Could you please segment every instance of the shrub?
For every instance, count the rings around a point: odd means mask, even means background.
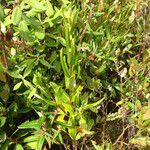
[[[0,5],[0,15],[1,25],[0,38],[1,52],[0,79],[1,83],[0,94],[0,138],[0,147],[2,150],[9,149],[35,149],[39,150],[44,149],[54,149],[54,144],[58,145],[66,149],[85,149],[89,148],[102,149],[131,149],[131,145],[140,149],[149,146],[149,99],[150,95],[148,90],[150,73],[149,68],[150,53],[149,42],[149,14],[148,10],[149,2],[133,1],[113,1],[106,0],[105,2],[101,0],[97,1],[73,1],[63,0],[59,1],[39,0],[24,0],[20,1],[7,1]]]

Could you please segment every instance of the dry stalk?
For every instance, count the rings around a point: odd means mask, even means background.
[[[124,134],[127,129],[133,126],[134,125],[129,125],[125,128],[124,128],[122,132],[113,145],[114,147],[119,141],[120,143],[120,140]]]

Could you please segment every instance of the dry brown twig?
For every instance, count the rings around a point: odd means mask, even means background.
[[[88,16],[88,21],[87,21],[83,31],[80,37],[80,43],[82,43],[83,38],[87,30],[88,22],[89,21],[90,21],[93,14],[93,11],[94,5],[95,4],[91,3],[91,9]]]
[[[133,124],[126,126],[126,128],[124,128],[122,132],[113,145],[114,146],[118,143],[124,134],[127,129],[133,126]]]

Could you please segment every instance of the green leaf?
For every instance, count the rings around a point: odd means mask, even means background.
[[[6,135],[5,131],[0,130],[0,142],[4,142],[6,139]]]
[[[22,15],[22,11],[19,6],[16,6],[13,11],[12,16],[12,21],[14,25],[18,25],[21,19]]]
[[[73,95],[72,100],[76,105],[78,108],[81,104],[79,96],[80,95],[83,88],[82,86],[79,86],[76,90],[75,94]]]
[[[44,136],[41,136],[37,142],[37,150],[42,150],[43,145],[45,140]]]
[[[22,37],[23,38],[27,41],[29,42],[33,42],[34,41],[34,37],[30,31],[29,30],[28,25],[27,27],[27,22],[23,20],[23,22],[22,20],[19,24],[19,28],[20,34]]]
[[[40,60],[41,64],[42,64],[47,67],[48,67],[48,69],[52,67],[44,58],[41,58]]]
[[[66,46],[66,42],[64,38],[60,37],[57,37],[57,41],[61,43],[64,47]]]
[[[43,28],[37,27],[36,27],[34,31],[35,35],[39,40],[43,40],[45,36],[45,32]]]
[[[19,24],[19,29],[20,31],[29,32],[29,31],[26,21],[22,20]]]
[[[75,128],[70,128],[68,129],[69,135],[70,137],[75,140],[77,135],[77,129]]]
[[[32,150],[36,150],[37,148],[37,141],[33,141],[35,142],[30,142],[25,145],[25,147],[27,147],[31,149]]]
[[[22,78],[22,74],[21,76],[18,71],[11,71],[13,72],[9,71],[7,73],[12,77],[16,79],[21,79]]]
[[[55,50],[54,53],[53,51],[50,57],[50,65],[52,65],[52,64],[57,58],[57,54]]]
[[[14,150],[24,150],[21,144],[18,144],[16,145]]]
[[[28,99],[31,99],[36,93],[36,88],[33,88],[30,93],[28,97]]]
[[[45,11],[46,9],[46,7],[42,4],[43,3],[36,0],[28,0],[27,3],[33,8],[38,11]]]
[[[67,66],[66,62],[66,58],[67,57],[63,56],[63,52],[61,48],[60,53],[60,61],[64,72],[65,76],[70,77],[69,72],[68,66]]]
[[[23,82],[26,87],[28,87],[32,88],[33,87],[31,83],[28,81],[24,79],[23,78]]]
[[[1,127],[5,124],[6,120],[6,117],[0,117],[0,127]]]
[[[61,86],[60,86],[53,82],[50,83],[50,84],[54,91],[55,92],[56,102],[61,104],[62,102],[67,103],[70,101],[69,95],[65,92],[66,91],[62,89]]]
[[[26,143],[37,141],[39,137],[35,135],[30,135],[32,136],[29,136],[23,139],[23,142]]]
[[[65,26],[65,35],[66,45],[67,53],[69,53],[70,42],[69,41],[69,25],[67,23]]]
[[[104,101],[105,97],[96,102],[89,104],[88,104],[84,106],[81,107],[85,110],[90,109],[99,105]]]
[[[19,89],[22,83],[22,81],[18,83],[14,86],[13,90],[15,90]]]
[[[0,21],[3,21],[5,16],[5,15],[2,5],[0,3]]]
[[[3,90],[4,91],[0,92],[0,98],[2,98],[2,100],[6,102],[9,98],[10,94],[10,88],[8,84],[5,84],[3,88]]]
[[[54,11],[52,5],[49,1],[50,0],[45,1],[47,2],[47,6],[46,4],[47,7],[46,14],[49,18],[50,17],[54,14]]]
[[[27,121],[23,123],[19,126],[17,127],[20,129],[40,129],[45,119],[46,118],[42,117],[39,119],[35,120],[28,122],[30,121]]]
[[[66,112],[69,112],[71,117],[74,113],[73,107],[68,103],[64,103],[63,101],[62,105],[64,106],[66,114],[68,113]]]
[[[9,146],[9,142],[6,140],[2,145],[1,150],[8,150]]]
[[[54,61],[54,65],[53,63],[54,69],[55,69],[57,73],[61,73],[61,69],[62,71],[61,67],[62,69],[60,61],[56,61],[58,60]]]
[[[28,63],[23,75],[24,77],[28,76],[31,72],[34,65],[34,63],[35,59],[33,59],[28,62],[30,63]]]
[[[72,125],[67,123],[68,122],[63,122],[55,121],[55,123],[66,128],[73,128],[73,126]]]

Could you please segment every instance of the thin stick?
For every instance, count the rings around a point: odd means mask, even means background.
[[[124,134],[127,129],[133,126],[134,125],[129,125],[125,128],[124,128],[122,132],[113,145],[113,146],[117,144],[120,140]]]
[[[86,24],[80,38],[80,43],[81,43],[85,34],[87,30],[88,24],[88,22],[89,20],[90,21],[93,14],[93,12],[94,4],[91,4],[91,8],[90,12],[88,16],[88,20],[86,23]]]
[[[4,41],[2,41],[2,47],[1,45],[2,51],[2,61],[4,62],[2,62],[5,68],[8,69],[8,66],[6,54],[6,50]]]

